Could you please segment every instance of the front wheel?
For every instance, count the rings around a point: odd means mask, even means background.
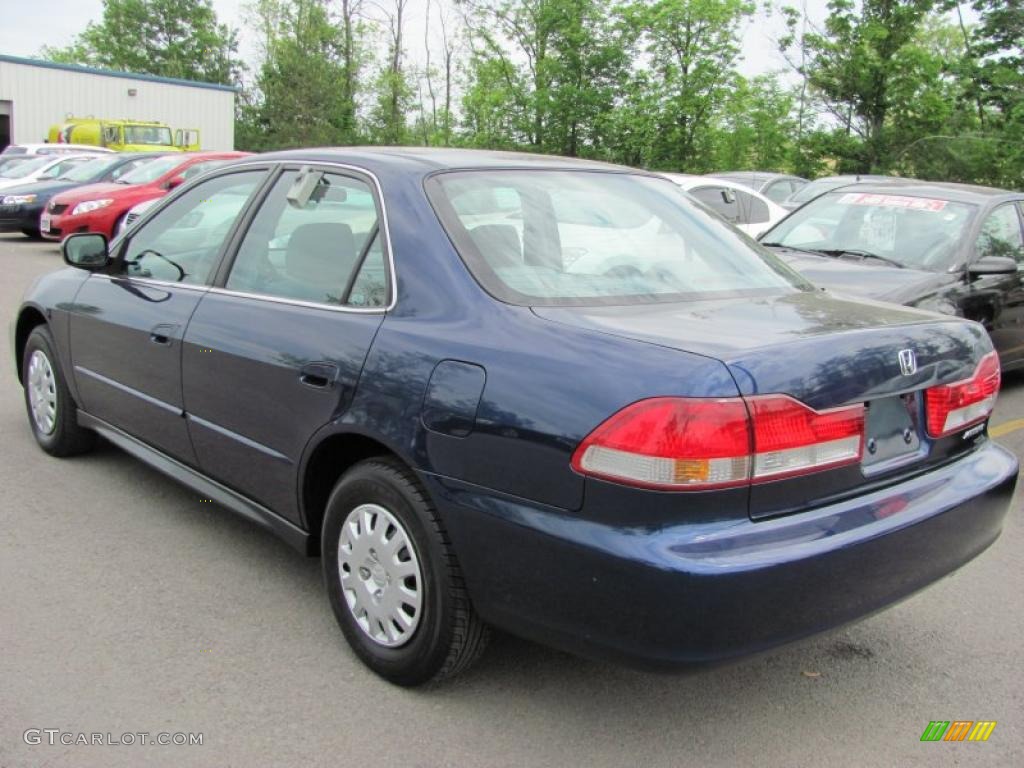
[[[30,424],[38,444],[49,454],[60,457],[75,455],[89,450],[95,442],[95,433],[80,426],[77,421],[77,409],[63,376],[56,352],[56,346],[50,333],[46,326],[41,325],[32,330],[27,340],[23,357],[23,381],[25,400]]]
[[[382,677],[402,686],[414,686],[455,675],[477,659],[486,645],[488,631],[472,608],[455,555],[436,513],[411,470],[391,459],[371,459],[354,466],[338,481],[328,502],[322,533],[323,570],[330,604],[348,643],[364,663]]]

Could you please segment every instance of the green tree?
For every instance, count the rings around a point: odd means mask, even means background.
[[[100,23],[91,22],[72,44],[65,48],[44,48],[41,55],[52,60],[178,78],[223,84],[237,84],[243,67],[237,56],[237,31],[219,22],[209,0],[104,0],[103,14]]]
[[[596,0],[461,0],[470,21],[469,31],[472,49],[463,104],[466,125],[484,130],[486,136],[497,138],[502,145],[526,146],[534,151],[587,156],[603,153],[617,94],[625,80],[632,42],[617,23],[617,5]],[[479,143],[479,137],[471,137],[471,143]]]
[[[650,62],[650,73],[641,72],[630,88],[631,97],[640,105],[630,110],[635,117],[640,110],[654,110],[653,124],[645,130],[651,142],[642,161],[649,167],[672,170],[712,171],[712,148],[709,144],[710,130],[718,111],[727,99],[740,49],[740,24],[754,13],[754,5],[746,0],[657,0],[636,3],[626,10],[625,23],[642,31],[641,40]]]
[[[405,65],[404,39],[406,15],[408,10],[409,0],[393,0],[393,8],[386,11],[387,35],[387,55],[374,83],[375,103],[370,118],[371,137],[374,143],[389,145],[399,145],[409,141],[407,113],[412,109],[413,90]]]
[[[253,90],[241,98],[236,143],[242,148],[253,150],[304,146],[360,143],[361,138],[356,119],[359,79],[364,61],[363,47],[365,30],[359,20],[353,17],[351,30],[330,20],[326,0],[259,0],[254,9],[263,38],[264,55]]]
[[[865,172],[884,170],[891,161],[892,144],[887,133],[887,118],[893,105],[895,81],[900,77],[907,46],[911,44],[924,19],[936,4],[935,0],[831,0],[828,4],[830,14],[823,30],[802,34],[802,43],[806,56],[802,73],[827,110],[843,127],[846,134],[858,136],[860,151],[854,156],[841,158],[843,170]],[[784,49],[796,43],[796,28],[800,15],[795,9],[787,8],[787,17],[791,33],[783,42]]]

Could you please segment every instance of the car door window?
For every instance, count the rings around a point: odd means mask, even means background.
[[[734,191],[720,186],[705,186],[689,190],[692,195],[731,223],[741,223],[742,216],[738,199]]]
[[[793,184],[788,180],[783,179],[772,183],[763,190],[763,194],[769,199],[776,203],[780,203],[788,198],[795,190]]]
[[[220,251],[237,217],[263,177],[264,171],[255,170],[224,175],[200,183],[174,200],[132,235],[124,252],[123,271],[125,275],[189,284],[205,284],[216,263]]]
[[[254,219],[240,247],[226,282],[226,289],[314,303],[368,307],[384,306],[387,302],[387,275],[375,201],[370,187],[363,181],[339,174],[307,170],[302,178],[313,179],[315,186],[304,186],[298,171],[289,170],[281,175]]]
[[[1024,267],[1024,235],[1022,235],[1021,223],[1016,206],[1010,203],[1002,205],[991,212],[983,222],[976,243],[976,251],[979,258],[991,256],[1007,257],[1015,259],[1020,267]]]

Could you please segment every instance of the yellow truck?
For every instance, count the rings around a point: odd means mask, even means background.
[[[77,118],[69,117],[65,121],[50,128],[48,138],[50,143],[80,144],[104,147],[117,151],[198,151],[200,147],[199,131],[195,129],[178,129],[174,131],[164,123],[129,120],[105,120],[93,118]]]

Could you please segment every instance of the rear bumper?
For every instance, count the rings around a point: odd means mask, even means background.
[[[766,521],[737,520],[647,529],[606,526],[563,511],[493,494],[483,489],[430,475],[423,476],[447,524],[475,604],[483,619],[512,632],[577,653],[651,666],[670,667],[721,660],[753,653],[861,618],[906,597],[957,569],[984,550],[999,536],[1019,472],[1015,456],[990,441],[956,462],[890,487],[817,510]]]

